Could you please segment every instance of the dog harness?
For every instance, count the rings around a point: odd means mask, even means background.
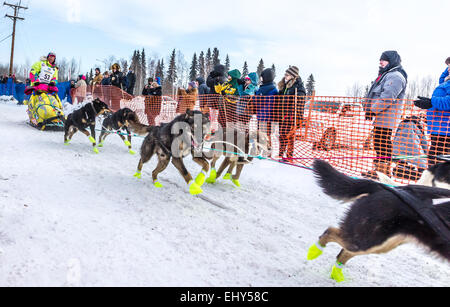
[[[406,204],[422,218],[435,232],[450,244],[450,224],[439,215],[435,213],[432,209],[432,203],[424,201],[413,195],[409,191],[401,189],[397,189],[387,186],[383,185],[383,189],[384,188],[392,193],[404,203]]]

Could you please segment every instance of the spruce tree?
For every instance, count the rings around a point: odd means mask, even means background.
[[[259,78],[261,77],[261,73],[263,72],[265,68],[263,59],[261,59],[257,68],[258,79]]]
[[[247,61],[246,60],[243,67],[243,71],[242,73],[243,77],[248,76],[249,73]]]
[[[306,86],[307,96],[312,96],[315,90],[315,81],[312,73],[308,78]]]
[[[215,67],[215,66],[220,64],[219,52],[218,48],[214,48],[212,58],[213,66],[211,67]]]
[[[212,55],[211,50],[209,47],[206,54],[206,60],[205,58],[206,64],[206,74],[209,75],[209,73],[213,70],[212,61]]]
[[[170,60],[169,67],[167,72],[167,76],[166,80],[168,84],[173,85],[177,80],[177,75],[176,56],[176,50],[174,49],[170,58]]]
[[[204,78],[206,79],[206,71],[205,58],[203,50],[200,54],[198,62],[199,62],[199,75]]]
[[[190,81],[196,80],[198,73],[198,62],[196,53],[194,53],[194,54],[190,68],[190,74],[189,72]]]
[[[164,60],[162,59],[163,60],[158,60],[155,72],[155,78],[160,78],[161,82],[165,81],[164,80]]]
[[[141,93],[147,78],[147,61],[144,47],[141,54],[141,77],[138,82],[136,80],[135,93]]]
[[[230,63],[229,55],[227,54],[225,62],[226,70],[229,71],[231,66]]]
[[[164,59],[161,59],[160,67],[161,71],[160,74],[159,78],[160,76],[161,85],[162,85],[166,78],[165,77],[165,68]]]

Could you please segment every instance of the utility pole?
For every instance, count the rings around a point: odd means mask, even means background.
[[[18,16],[19,10],[22,9],[28,9],[28,7],[24,7],[20,5],[20,3],[17,5],[11,4],[4,2],[3,6],[8,6],[14,9],[14,16],[13,16],[6,14],[5,17],[7,17],[13,20],[13,26],[12,39],[11,52],[10,65],[9,74],[12,75],[13,73],[13,67],[14,51],[15,39],[16,21],[19,20],[23,21],[25,19]]]

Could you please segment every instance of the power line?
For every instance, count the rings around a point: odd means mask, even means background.
[[[0,41],[0,43],[1,43],[13,35],[11,34],[9,35]]]
[[[3,6],[8,6],[14,9],[14,16],[13,16],[6,14],[5,17],[7,17],[13,20],[13,31],[11,35],[12,36],[11,53],[10,64],[10,68],[9,72],[12,76],[13,72],[13,68],[14,52],[15,36],[16,28],[16,24],[17,20],[22,20],[20,21],[26,20],[23,18],[18,16],[20,9],[24,9],[25,10],[29,8],[27,7],[21,6],[21,0],[20,0],[19,4],[11,4],[4,2]]]

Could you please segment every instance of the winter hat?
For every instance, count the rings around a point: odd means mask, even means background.
[[[275,79],[275,75],[274,71],[270,68],[266,68],[261,74],[261,76],[263,80],[263,84],[273,83],[274,79]]]
[[[196,83],[192,81],[191,83],[190,81],[188,85],[193,88],[197,88],[197,84]]]
[[[159,86],[160,84],[161,86],[161,78],[160,77],[156,77],[156,79],[155,79]]]
[[[286,73],[292,76],[292,77],[297,78],[299,75],[299,68],[295,66],[290,66],[286,71]]]
[[[205,83],[205,79],[202,77],[198,77],[196,80],[199,84],[200,85],[204,84]]]
[[[380,60],[388,61],[390,67],[395,67],[400,65],[401,63],[401,58],[397,51],[386,51],[384,52],[383,52],[380,58]]]
[[[84,76],[81,76],[82,81],[83,80],[86,80],[86,76],[82,75]]]

